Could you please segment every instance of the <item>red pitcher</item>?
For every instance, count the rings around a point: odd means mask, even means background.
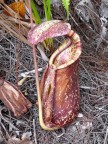
[[[39,107],[41,107],[39,110],[40,124],[42,128],[48,130],[52,130],[60,128],[72,122],[73,120],[76,116],[79,108],[80,96],[79,87],[78,70],[78,66],[79,58],[81,54],[81,45],[80,38],[71,28],[69,24],[58,20],[51,20],[53,21],[44,22],[38,26],[30,30],[28,37],[29,37],[29,41],[33,44],[37,44],[41,42],[47,38],[50,38],[58,36],[65,35],[67,39],[63,42],[63,43],[51,56],[47,66],[43,73],[40,85],[40,96],[38,96],[39,103]]]

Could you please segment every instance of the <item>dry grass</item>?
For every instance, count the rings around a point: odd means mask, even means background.
[[[73,29],[78,32],[81,37],[82,41],[83,52],[80,60],[79,69],[80,86],[81,94],[80,114],[78,118],[69,126],[59,130],[51,132],[42,130],[39,125],[38,118],[38,109],[35,104],[37,97],[35,86],[34,72],[30,76],[24,83],[20,88],[27,98],[33,103],[33,107],[29,110],[27,114],[18,119],[14,118],[12,114],[6,108],[5,109],[1,101],[0,114],[0,134],[2,138],[0,140],[1,144],[13,136],[21,138],[23,134],[27,132],[31,133],[30,138],[35,144],[97,144],[107,144],[108,142],[107,133],[108,135],[108,39],[108,31],[107,33],[108,22],[106,18],[102,15],[102,11],[107,8],[107,4],[105,0],[101,1],[90,0],[89,4],[79,4],[78,0],[77,1],[73,1],[71,5],[70,18],[69,22],[71,23]],[[33,70],[34,69],[33,62],[32,52],[31,48],[27,45],[19,41],[17,35],[16,38],[13,36],[12,32],[5,32],[2,24],[0,22],[0,26],[3,28],[0,31],[0,70],[6,71],[6,79],[16,84],[16,72],[16,64],[17,60],[16,52],[20,43],[19,55],[18,74],[18,80],[22,79],[21,73]],[[44,69],[46,64],[41,57],[39,51],[37,54],[38,63],[38,67]],[[60,13],[62,18],[65,18],[64,13],[63,14],[61,6],[59,10],[59,15],[56,13],[53,18],[60,18]],[[41,79],[42,71],[39,71],[39,75]],[[102,20],[106,20],[106,22],[102,22]],[[54,9],[55,12],[56,5]],[[83,2],[84,0],[80,1]],[[1,15],[0,18],[1,21]]]

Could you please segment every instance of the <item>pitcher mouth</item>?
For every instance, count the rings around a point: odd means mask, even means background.
[[[49,65],[53,65],[56,69],[59,69],[64,68],[73,63],[78,59],[81,54],[81,48],[80,39],[78,35],[72,30],[71,31],[71,27],[69,23],[66,23],[62,21],[58,20],[53,20],[51,21],[43,22],[43,23],[31,29],[28,34],[28,38],[29,42],[36,45],[41,42],[48,38],[52,38],[54,37],[66,35],[65,36],[69,38],[58,48],[59,49],[55,51],[51,57],[50,62],[49,60]]]
[[[73,44],[70,38],[66,40],[65,40],[63,44],[64,45],[62,45],[54,52],[49,61],[49,65],[53,65],[56,69],[61,69],[66,67],[72,64],[73,63],[80,57],[81,53],[81,47]]]

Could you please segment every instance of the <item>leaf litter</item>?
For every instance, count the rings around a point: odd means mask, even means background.
[[[72,144],[102,143],[107,144],[108,142],[108,136],[107,138],[108,130],[107,126],[108,120],[108,32],[107,30],[108,26],[107,13],[108,11],[107,0],[88,0],[90,1],[82,0],[73,0],[71,4],[70,15],[69,21],[72,27],[80,36],[82,41],[83,51],[80,61],[79,75],[80,79],[81,102],[79,111],[80,113],[77,118],[73,123],[66,127],[62,129],[55,131],[51,132],[42,130],[39,125],[38,118],[38,107],[35,106],[35,102],[37,99],[37,94],[35,86],[35,81],[34,74],[27,78],[25,82],[20,86],[22,92],[27,94],[26,96],[33,104],[32,108],[28,112],[18,119],[15,118],[4,106],[2,102],[0,102],[1,106],[0,110],[0,143],[16,143],[20,144],[25,142],[25,144],[29,144],[36,143],[35,138],[38,144]],[[19,63],[18,80],[22,79],[22,73],[33,71],[34,67],[33,62],[32,52],[30,47],[20,41],[8,32],[9,33],[5,33],[0,22],[1,31],[0,29],[0,35],[3,35],[0,38],[0,70],[4,70],[6,73],[6,79],[15,84],[16,82],[16,71],[15,67],[16,63],[16,51],[17,43],[20,43],[19,58]],[[46,61],[44,61],[39,51],[38,51],[37,55],[38,63],[38,67],[43,70],[46,65]],[[60,18],[65,19],[66,13],[62,10],[62,6],[60,5],[59,13],[54,14],[53,18],[55,19]],[[55,1],[52,8],[53,14],[56,10],[56,3]],[[41,79],[42,71],[39,71],[40,80]],[[33,123],[35,119],[35,124]],[[58,43],[58,41],[54,40]],[[58,6],[57,9],[58,12]]]

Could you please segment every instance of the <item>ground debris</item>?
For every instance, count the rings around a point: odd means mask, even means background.
[[[21,80],[23,78],[23,74],[27,74],[27,78],[21,86],[19,87],[24,94],[26,93],[26,97],[33,103],[33,107],[24,115],[21,118],[17,119],[7,110],[3,110],[0,116],[0,142],[3,144],[13,144],[13,142],[16,144],[32,144],[34,141],[34,130],[36,134],[36,139],[38,144],[101,144],[107,144],[108,142],[107,134],[108,134],[107,126],[108,122],[108,29],[108,14],[107,16],[108,8],[108,0],[72,0],[70,10],[70,17],[69,21],[73,29],[80,35],[82,43],[83,52],[80,61],[79,67],[80,89],[81,96],[80,111],[79,109],[80,114],[78,118],[74,122],[68,126],[62,129],[55,131],[51,132],[42,130],[39,125],[38,114],[38,108],[35,104],[37,98],[37,94],[35,86],[34,66],[33,61],[32,52],[31,48],[27,45],[23,43],[13,36],[3,30],[1,26],[0,33],[0,70],[6,71],[6,79],[15,84],[16,84],[16,71],[15,67],[16,63],[16,52],[17,44],[20,43],[19,58],[19,63],[18,80]],[[65,11],[62,11],[61,4],[57,5],[55,3],[52,7],[52,13],[54,19],[61,19],[65,20]],[[42,72],[46,66],[46,62],[42,58],[39,51],[37,49],[37,54],[38,66],[41,71],[39,71],[39,76],[41,80]],[[54,39],[55,48],[61,43],[61,39]],[[24,134],[29,133],[30,134],[23,139]],[[0,102],[1,108],[5,106]],[[45,52],[46,56],[47,54],[46,50]],[[29,137],[29,140],[25,139]],[[34,127],[33,122],[35,122]]]
[[[14,137],[12,137],[6,142],[9,144],[33,144],[33,142],[31,140],[30,141],[28,137],[23,138],[25,139],[20,139],[13,136]]]

